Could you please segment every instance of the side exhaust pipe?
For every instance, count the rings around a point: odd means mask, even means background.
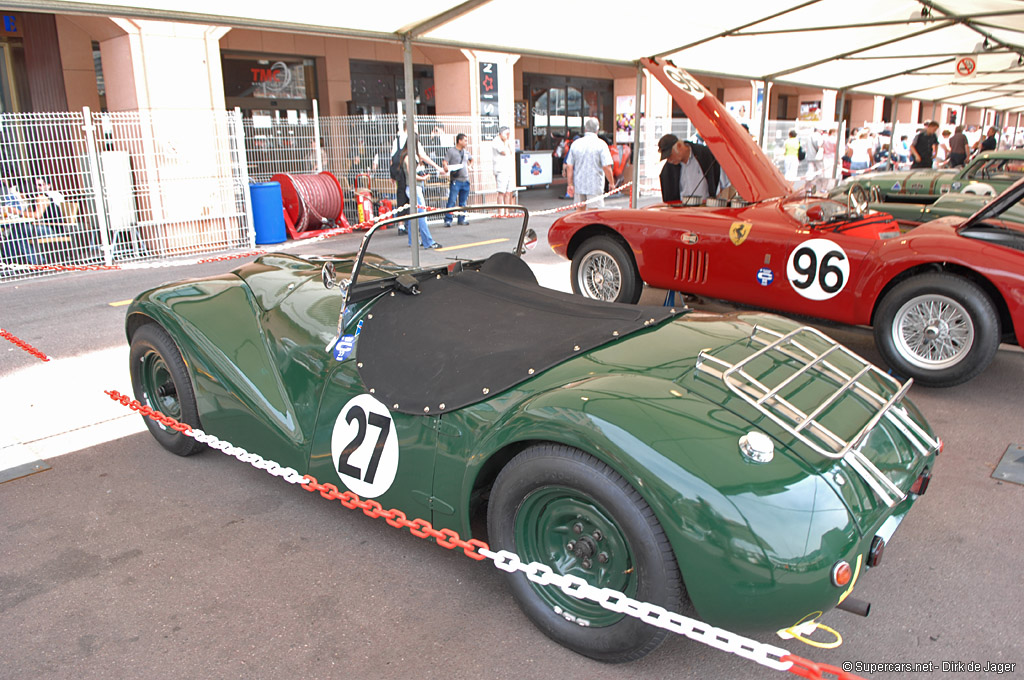
[[[848,597],[836,606],[841,610],[865,617],[869,616],[871,605],[870,603],[853,597]]]

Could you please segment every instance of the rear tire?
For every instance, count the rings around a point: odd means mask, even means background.
[[[587,239],[574,254],[571,269],[571,282],[574,293],[593,299],[634,304],[640,299],[643,287],[643,283],[630,252],[617,241],[607,236],[598,236]]]
[[[558,574],[578,576],[596,588],[611,588],[639,601],[648,602],[678,613],[684,599],[682,580],[672,547],[652,510],[630,483],[605,464],[577,449],[550,443],[531,446],[515,457],[500,473],[492,490],[487,515],[491,548],[515,552],[525,564],[536,562],[547,565]],[[655,649],[669,633],[628,615],[612,612],[591,601],[574,598],[555,586],[534,584],[521,572],[507,574],[511,589],[521,609],[542,632],[569,649],[598,661],[618,663],[638,659]]]
[[[967,279],[946,273],[930,273],[912,277],[895,286],[883,299],[876,314],[874,332],[877,346],[887,364],[900,374],[913,377],[919,384],[936,387],[947,387],[962,383],[976,376],[990,364],[1000,343],[1000,326],[997,312],[991,300],[981,288]]]
[[[185,364],[177,347],[167,332],[155,323],[149,323],[138,328],[131,341],[130,356],[130,371],[134,395],[137,401],[176,420],[196,428],[200,427],[196,398]],[[179,456],[189,456],[204,450],[207,446],[150,418],[143,416],[144,422],[153,436],[165,449]]]

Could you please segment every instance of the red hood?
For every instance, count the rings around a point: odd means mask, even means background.
[[[700,134],[736,189],[744,199],[754,202],[789,195],[793,188],[775,165],[757,145],[747,130],[740,125],[724,106],[690,75],[667,60],[643,58],[640,63],[663,84]]]

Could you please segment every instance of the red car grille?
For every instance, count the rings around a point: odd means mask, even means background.
[[[685,249],[677,248],[675,266],[675,280],[701,284],[707,283],[709,263],[709,257],[708,252],[694,249]]]

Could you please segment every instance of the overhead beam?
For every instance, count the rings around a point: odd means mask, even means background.
[[[852,29],[872,28],[896,25],[908,25],[918,23],[928,23],[940,20],[952,20],[959,23],[974,21],[979,17],[988,18],[1024,15],[1024,10],[1006,10],[967,15],[950,15],[937,19],[933,17],[927,17],[863,22],[807,27],[799,27],[784,29],[774,29],[758,31],[738,31],[730,34],[737,37],[772,35]]]
[[[483,5],[488,4],[492,0],[467,0],[460,4],[423,21],[399,29],[396,33],[400,35],[406,35],[410,38],[415,38],[438,28],[466,14]]]
[[[677,52],[681,52],[722,37],[727,37],[746,28],[786,15],[812,5],[816,4],[822,0],[806,0],[806,1],[789,8],[719,33],[685,45],[652,55],[654,58],[663,57]]]
[[[783,76],[833,61],[837,61],[858,53],[865,52],[909,39],[919,37],[950,26],[955,22],[942,20],[934,26],[906,35],[900,36],[821,59],[765,76],[762,78],[773,80]]]

